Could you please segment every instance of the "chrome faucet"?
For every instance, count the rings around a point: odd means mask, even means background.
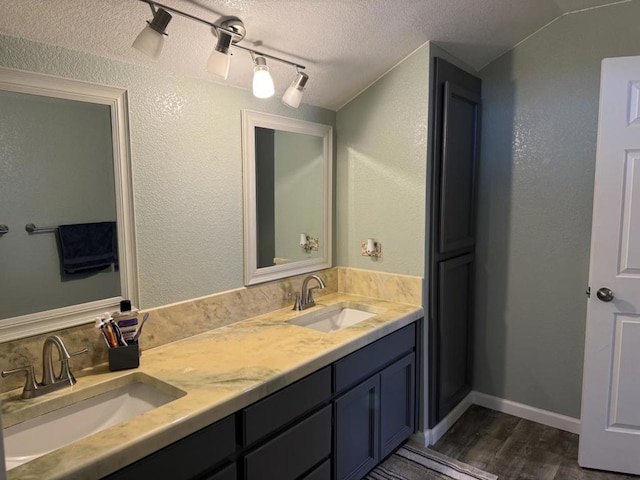
[[[36,380],[33,365],[29,365],[11,370],[0,372],[2,377],[21,372],[26,372],[26,382],[21,397],[25,399],[33,398],[65,387],[74,385],[77,381],[71,372],[69,366],[69,359],[74,356],[88,352],[87,347],[81,350],[70,354],[59,336],[50,336],[45,339],[43,347],[43,367],[42,380],[39,384]],[[54,360],[52,350],[53,345],[58,350],[60,365],[59,374],[54,368]]]
[[[296,296],[296,300],[293,309],[297,311],[304,310],[311,307],[315,306],[315,301],[313,295],[313,291],[317,289],[323,289],[327,287],[320,277],[316,275],[308,275],[304,280],[302,286],[301,294]],[[308,284],[310,280],[316,280],[318,286],[310,288],[308,288]]]

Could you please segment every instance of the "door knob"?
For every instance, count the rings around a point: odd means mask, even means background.
[[[610,289],[606,287],[603,287],[598,290],[596,295],[598,299],[604,302],[610,302],[614,299],[614,295],[611,289]]]

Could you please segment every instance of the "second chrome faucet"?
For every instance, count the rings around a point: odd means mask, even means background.
[[[315,301],[313,294],[314,290],[319,289],[324,289],[326,286],[323,280],[319,276],[314,274],[315,275],[310,275],[305,278],[302,285],[301,293],[296,295],[296,299],[292,310],[300,311],[315,306]],[[308,285],[311,280],[315,280],[318,285],[315,287],[309,288]]]

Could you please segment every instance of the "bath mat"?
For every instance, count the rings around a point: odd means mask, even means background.
[[[490,480],[498,480],[497,476],[450,458],[435,451],[425,448],[419,448],[409,444],[405,444],[369,473],[364,479],[369,480]]]

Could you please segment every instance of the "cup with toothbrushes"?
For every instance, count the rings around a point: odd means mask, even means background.
[[[144,316],[142,322],[138,323],[137,310],[132,310],[130,302],[127,300],[121,301],[120,310],[112,315],[107,311],[103,317],[96,318],[96,328],[100,329],[102,335],[108,347],[109,369],[112,371],[135,368],[139,366],[141,353],[138,341],[144,324],[148,317],[148,312]]]

